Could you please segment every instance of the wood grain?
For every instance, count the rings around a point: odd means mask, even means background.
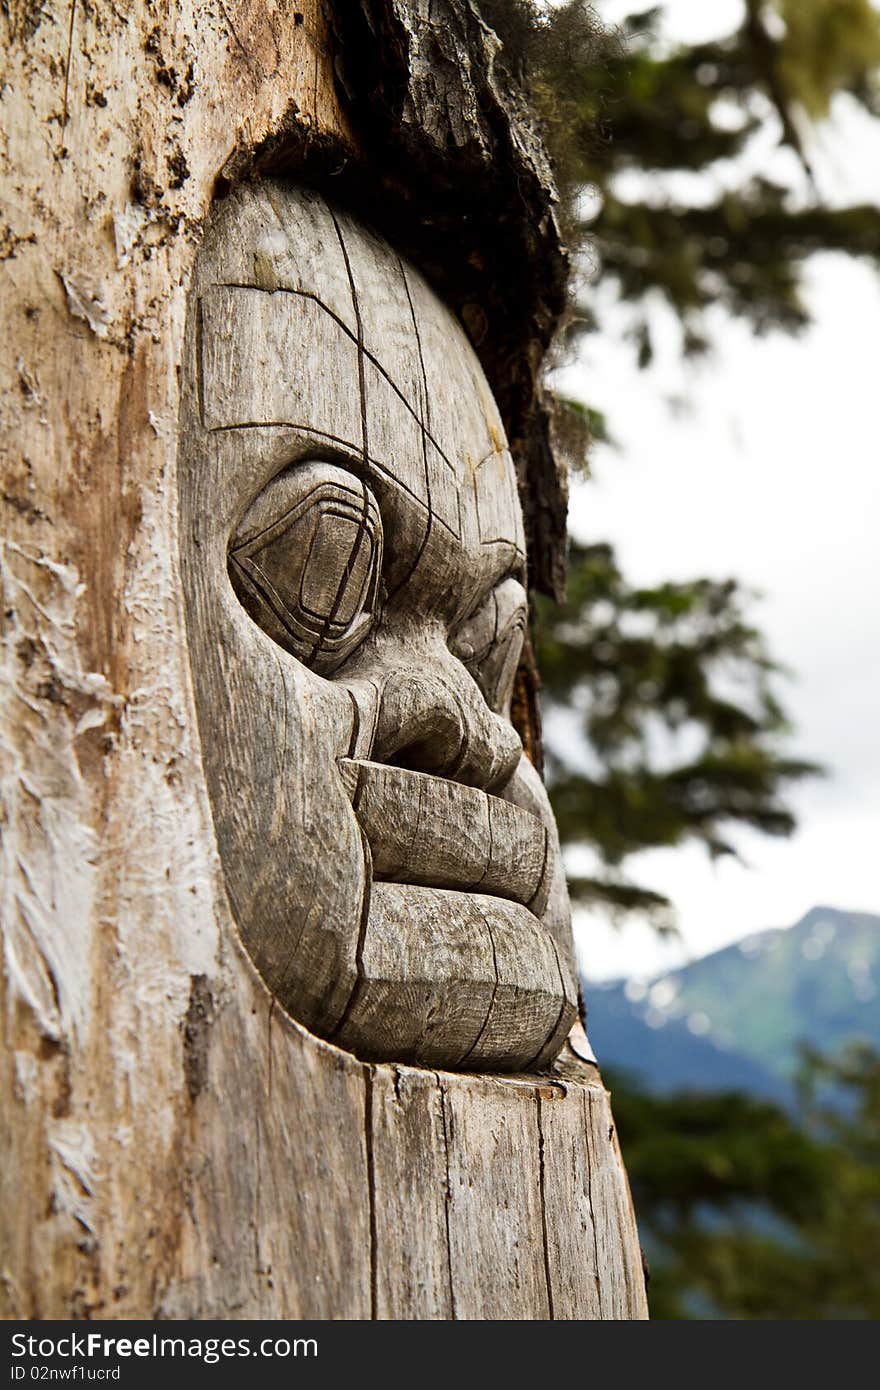
[[[441,888],[446,887],[492,894],[520,902],[540,916],[541,905],[535,901],[543,882],[548,840],[542,819],[476,787],[407,769],[366,761],[342,760],[341,772],[352,777],[352,800],[357,817],[370,845],[374,878]]]

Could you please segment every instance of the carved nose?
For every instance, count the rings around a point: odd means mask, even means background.
[[[441,776],[490,791],[506,783],[513,774],[522,756],[521,741],[510,724],[490,711],[473,679],[447,650],[445,657],[422,669],[394,669],[385,677],[381,691],[373,753],[375,760]]]

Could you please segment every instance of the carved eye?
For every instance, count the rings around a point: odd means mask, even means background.
[[[498,585],[479,609],[458,631],[450,643],[452,651],[466,667],[480,688],[488,705],[494,712],[508,715],[517,671],[521,657],[527,619],[527,597],[522,584],[511,578]]]
[[[273,479],[253,502],[232,540],[229,553],[229,574],[237,595],[249,614],[272,638],[310,668],[325,674],[333,671],[367,635],[377,610],[382,559],[382,524],[377,502],[367,485],[345,470],[327,463],[312,463],[293,466]]]

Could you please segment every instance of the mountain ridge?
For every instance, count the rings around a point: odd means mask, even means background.
[[[790,928],[768,928],[671,971],[667,970],[647,981],[584,982],[589,1038],[603,1067],[624,1071],[649,1090],[665,1094],[677,1090],[743,1090],[787,1105],[793,1103],[800,1044],[808,1043],[824,1051],[835,1051],[850,1039],[861,1038],[880,1049],[880,915],[816,905]]]

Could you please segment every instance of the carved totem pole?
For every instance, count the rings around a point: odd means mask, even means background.
[[[14,1317],[634,1318],[646,1315],[640,1249],[608,1100],[579,1023],[570,915],[553,815],[535,765],[536,727],[526,662],[527,586],[558,583],[562,501],[537,374],[560,309],[563,262],[543,155],[517,91],[505,82],[496,39],[468,0],[384,0],[293,9],[264,3],[184,4],[163,20],[144,2],[124,22],[99,9],[66,20],[4,9],[7,225],[3,231],[6,394],[3,773],[3,1314]]]

